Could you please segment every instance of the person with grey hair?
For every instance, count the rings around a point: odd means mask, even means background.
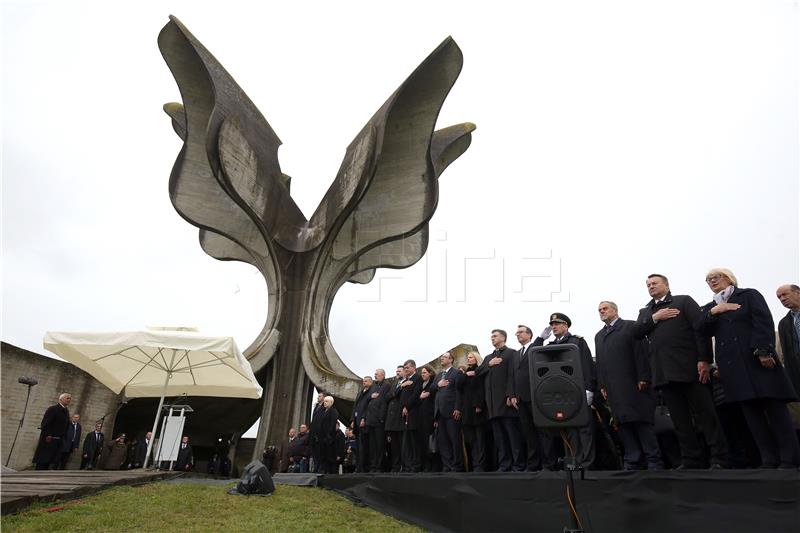
[[[323,411],[321,415],[321,428],[320,426],[321,440],[320,458],[321,463],[319,473],[330,474],[338,473],[338,461],[341,459],[340,450],[337,450],[337,438],[339,419],[338,412],[334,406],[334,398],[331,396],[325,396],[323,402]]]
[[[701,308],[704,331],[715,338],[715,356],[720,379],[728,402],[738,402],[761,456],[761,467],[796,469],[800,464],[800,449],[786,403],[798,399],[783,367],[777,357],[773,319],[763,296],[755,289],[739,288],[737,280],[730,270],[718,268],[708,271],[705,279],[714,296],[712,301]]]
[[[800,394],[800,286],[793,284],[786,284],[777,288],[776,295],[782,305],[790,311],[779,321],[778,330],[785,368],[796,393]]]
[[[38,444],[33,457],[33,461],[36,465],[36,470],[47,470],[51,468],[57,468],[61,459],[62,448],[67,436],[70,419],[70,415],[68,407],[72,399],[71,394],[65,392],[59,395],[57,404],[48,407],[43,416],[40,428],[40,434]]]
[[[598,383],[602,397],[609,402],[614,416],[617,421],[624,451],[623,460],[625,470],[661,470],[664,465],[654,427],[655,397],[650,387],[651,373],[645,341],[635,338],[632,331],[634,322],[620,318],[617,305],[610,301],[601,301],[598,306],[599,318],[606,325],[595,335],[595,348]]]
[[[366,425],[369,435],[369,472],[382,472],[386,449],[386,440],[385,425],[387,416],[388,404],[391,394],[391,386],[386,381],[385,369],[375,369],[373,384],[370,389],[370,400],[367,406]]]

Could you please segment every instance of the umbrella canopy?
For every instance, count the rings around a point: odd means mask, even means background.
[[[148,329],[144,331],[99,333],[69,332],[47,332],[44,339],[44,348],[87,372],[116,393],[124,392],[128,398],[188,395],[196,396],[261,398],[262,390],[253,373],[250,365],[241,353],[231,337],[210,337],[190,331]]]

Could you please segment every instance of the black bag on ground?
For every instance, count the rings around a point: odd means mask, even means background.
[[[241,479],[237,484],[236,489],[236,493],[249,495],[256,494],[272,494],[275,490],[274,483],[268,470],[261,461],[255,460],[245,467],[243,475]]]

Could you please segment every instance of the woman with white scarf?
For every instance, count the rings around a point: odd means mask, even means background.
[[[774,321],[762,295],[756,290],[739,288],[736,278],[729,269],[717,268],[707,272],[706,281],[713,293],[713,301],[702,307],[705,333],[715,338],[715,359],[727,401],[739,404],[761,455],[761,467],[796,469],[800,464],[800,447],[785,403],[796,400],[797,396],[776,354]]]

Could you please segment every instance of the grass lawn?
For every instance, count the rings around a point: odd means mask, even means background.
[[[356,506],[346,499],[330,491],[317,488],[277,485],[274,493],[268,497],[231,495],[226,494],[227,487],[185,483],[178,484],[159,482],[136,487],[116,487],[80,500],[66,501],[64,510],[49,512],[43,510],[58,504],[39,505],[20,515],[2,516],[2,532],[29,531],[58,532],[90,531],[94,532],[119,531],[154,532],[238,531],[303,533],[353,532],[364,533],[419,532],[419,529],[381,514],[369,508]]]

